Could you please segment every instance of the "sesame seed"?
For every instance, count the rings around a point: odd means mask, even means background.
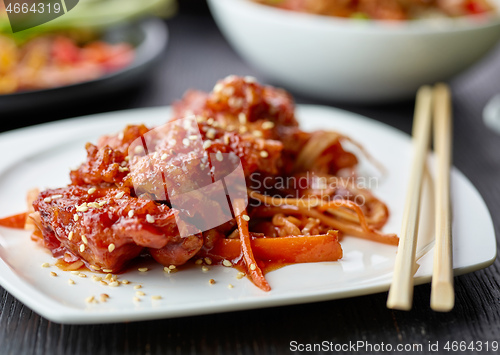
[[[70,272],[72,273],[71,274],[75,275],[79,275],[81,273],[79,271],[75,270]]]
[[[118,134],[118,139],[121,140],[124,138],[124,132],[123,131]]]
[[[129,161],[130,160],[130,156],[126,156],[124,159],[125,161]]]
[[[265,121],[267,122],[262,123],[261,128],[262,126],[262,129],[266,130],[271,129],[275,126],[274,122],[269,121]]]
[[[146,217],[147,222],[149,223],[153,223],[155,222],[155,218],[149,214],[147,214]]]
[[[86,275],[87,274],[81,273],[77,275],[82,278],[86,278],[88,276]]]
[[[43,201],[46,203],[49,203],[53,200],[49,197],[46,197],[46,199],[45,197]]]
[[[108,250],[110,253],[114,251],[115,250],[115,246],[112,242],[110,245],[109,243]]]
[[[155,296],[151,296],[152,300],[160,300],[163,298],[159,295],[153,295]]]
[[[47,268],[50,267],[50,264],[46,262],[41,265],[43,268]]]
[[[246,276],[245,273],[241,272],[238,272],[236,276],[237,279],[241,279]]]
[[[212,260],[208,257],[205,257],[204,260],[206,264],[210,265],[212,264]]]
[[[242,134],[247,132],[248,130],[249,129],[245,126],[240,126],[239,128],[239,132]]]
[[[68,236],[68,240],[70,240],[71,241],[73,237],[74,233],[75,232],[71,231],[70,232]]]
[[[115,287],[119,286],[119,282],[115,281],[112,282],[108,285],[111,287]]]
[[[51,196],[51,199],[54,200],[64,197],[62,196],[64,195],[58,194],[56,195]]]
[[[125,279],[120,282],[123,284],[128,284],[131,282]]]
[[[158,153],[156,150],[153,155],[153,159],[157,159],[158,157]]]
[[[129,171],[129,169],[130,168],[126,167],[119,166],[118,170],[120,171],[118,172],[122,172]]]
[[[226,96],[230,96],[234,95],[235,90],[234,87],[230,86],[224,88],[222,94]]]
[[[79,217],[77,214],[74,214],[74,221],[78,221]]]
[[[91,268],[95,270],[100,270],[100,268],[94,265],[90,265],[90,269]]]
[[[136,302],[140,302],[140,299],[137,297],[133,297],[133,301]]]
[[[102,201],[101,201],[98,203],[101,208],[103,206],[108,202],[104,200]]]
[[[231,284],[228,284],[228,288],[231,289],[235,287]]]
[[[125,192],[123,191],[118,192],[115,196],[115,198],[120,199],[124,196]]]
[[[263,158],[267,158],[269,155],[269,153],[268,152],[263,150],[263,151],[260,152],[260,156]]]
[[[143,146],[139,145],[135,147],[134,150],[135,153],[138,154],[142,153],[144,150]]]
[[[204,140],[203,147],[204,149],[208,149],[212,144],[212,141],[210,140],[206,140],[205,142]]]
[[[248,215],[244,214],[243,216],[242,214],[242,219],[246,220],[244,221],[249,221],[250,219],[250,217]]]
[[[207,123],[208,125],[212,125],[214,122],[214,118],[208,118]]]
[[[100,301],[103,302],[107,302],[107,300],[109,297],[109,295],[105,294],[101,294],[100,297]]]
[[[93,281],[99,282],[102,281],[102,277],[94,275],[93,278],[92,276]]]
[[[238,114],[238,119],[240,123],[241,124],[246,124],[247,122],[247,116],[242,112]]]
[[[254,130],[253,133],[254,136],[258,138],[263,136],[263,135],[262,131],[258,130]]]
[[[82,240],[84,244],[88,244],[88,240],[85,235],[82,235],[81,237],[81,241]]]
[[[212,285],[216,283],[214,279],[210,279],[209,281],[209,285],[210,284]]]
[[[110,269],[102,269],[103,272],[107,273],[111,273],[113,271]]]
[[[231,108],[238,109],[242,107],[243,105],[243,100],[242,98],[234,97],[230,97],[228,100],[228,104]]]
[[[183,145],[187,147],[190,145],[189,139],[185,138],[182,140]]]
[[[221,152],[219,150],[216,154],[216,159],[219,161],[223,161],[223,156]]]
[[[138,271],[143,272],[147,272],[149,269],[146,267],[142,267],[144,268],[138,268]]]
[[[194,141],[198,139],[198,136],[196,135],[190,135],[189,137],[189,141],[190,140]]]
[[[68,279],[68,284],[73,285],[75,284],[75,281],[71,279]]]
[[[206,137],[210,139],[214,139],[216,134],[216,130],[212,128],[211,128],[207,131],[206,136]]]
[[[110,273],[108,273],[105,277],[106,280],[108,280],[112,279],[113,275]]]
[[[251,265],[250,263],[250,270],[252,270],[252,271],[256,270],[256,265],[252,263]]]
[[[168,157],[167,153],[166,153],[162,154],[162,155],[160,159],[163,161],[167,159]]]
[[[84,252],[85,250],[85,245],[83,244],[81,244],[79,248],[80,252]]]
[[[223,265],[227,267],[231,267],[232,265],[231,261],[227,260],[223,260]]]
[[[50,275],[54,277],[57,276],[57,273],[54,272],[50,272]]]
[[[213,91],[213,92],[217,93],[221,91],[222,91],[222,90],[224,87],[222,83],[218,83],[214,86]]]
[[[134,211],[132,210],[131,209],[128,213],[128,217],[131,218],[134,216]]]
[[[85,300],[86,303],[92,303],[94,300],[94,296],[89,296],[91,297],[87,297]]]
[[[250,76],[245,76],[244,79],[245,82],[248,83],[256,83],[257,81],[258,80],[254,77]]]
[[[230,139],[229,135],[225,134],[227,135],[224,135],[224,143],[227,145],[229,145],[230,141]]]
[[[98,204],[100,203],[95,202],[91,202],[86,205],[89,207],[95,208],[99,208],[102,207]]]
[[[93,187],[88,190],[88,194],[92,194],[97,190],[95,189],[97,188]]]
[[[168,268],[171,270],[176,269],[176,266],[174,265],[170,265]]]
[[[88,208],[86,204],[84,205],[80,205],[82,206],[77,207],[77,212],[87,212],[88,210]]]
[[[136,294],[138,296],[145,296],[145,293],[141,291],[137,291]]]
[[[197,265],[201,265],[203,262],[203,260],[201,259],[199,259],[195,261],[196,266]]]
[[[136,285],[135,284],[134,289],[138,289],[142,288],[142,285]]]
[[[109,285],[108,284],[106,281],[102,280],[100,282],[101,285],[105,286]]]
[[[209,270],[210,269],[206,266],[202,266],[201,270],[203,271],[201,272],[208,272]]]

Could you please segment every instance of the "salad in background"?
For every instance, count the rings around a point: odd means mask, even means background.
[[[175,2],[171,0],[99,0],[82,0],[74,10],[50,22],[21,32],[12,33],[4,4],[0,1],[0,94],[9,94],[19,92],[52,88],[93,80],[125,68],[134,61],[135,51],[132,43],[107,43],[103,38],[105,33],[111,26],[119,25],[151,13],[169,15],[175,11]]]
[[[494,11],[495,7],[487,0],[252,0],[260,3],[288,10],[335,17],[372,19],[383,20],[407,20],[434,17],[457,17],[485,13]]]

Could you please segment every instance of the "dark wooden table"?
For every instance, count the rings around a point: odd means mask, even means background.
[[[74,326],[56,324],[39,316],[0,288],[0,354],[185,354],[278,354],[290,352],[290,342],[307,343],[332,342],[336,344],[363,341],[373,344],[423,344],[424,351],[417,353],[429,353],[427,344],[439,341],[441,349],[446,341],[500,341],[500,261],[486,269],[455,278],[456,306],[451,313],[435,313],[429,309],[430,285],[423,285],[415,288],[413,311],[407,312],[388,310],[386,306],[387,293],[310,304],[164,320],[123,324]],[[138,87],[112,96],[65,107],[20,111],[1,116],[2,131],[33,123],[119,109],[165,105],[180,97],[187,88],[210,90],[216,80],[230,74],[252,75],[266,83],[265,78],[242,61],[226,43],[208,14],[184,14],[168,21],[171,37],[169,47],[154,74]],[[493,216],[497,234],[500,227],[500,137],[486,128],[482,122],[481,111],[488,99],[500,91],[500,47],[475,67],[451,82],[454,97],[455,131],[454,163],[476,186],[484,198]],[[315,103],[328,104],[362,114],[410,133],[413,102],[379,106],[360,107],[320,102],[297,96],[298,103]]]

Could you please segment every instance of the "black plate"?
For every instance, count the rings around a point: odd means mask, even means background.
[[[11,112],[17,110],[32,109],[60,103],[66,103],[98,95],[103,95],[126,88],[138,82],[166,48],[168,40],[168,31],[165,23],[158,19],[149,19],[141,22],[115,28],[108,30],[104,35],[103,39],[108,42],[126,42],[132,44],[135,49],[135,57],[133,62],[125,68],[93,80],[47,89],[22,92],[4,95],[0,95],[0,112]]]

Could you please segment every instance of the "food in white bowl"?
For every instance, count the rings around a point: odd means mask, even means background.
[[[429,18],[409,21],[367,20],[324,16],[285,10],[264,5],[248,0],[207,0],[218,25],[230,43],[243,58],[267,76],[270,80],[298,93],[325,100],[364,103],[381,103],[412,97],[420,85],[440,81],[445,81],[467,69],[485,55],[500,40],[500,18],[497,10],[471,16]],[[497,9],[500,0],[490,0]]]
[[[445,16],[453,17],[473,15],[494,11],[494,7],[489,0],[252,0],[256,2],[283,9],[320,15],[364,19],[393,20],[406,20],[428,18],[428,17]]]

